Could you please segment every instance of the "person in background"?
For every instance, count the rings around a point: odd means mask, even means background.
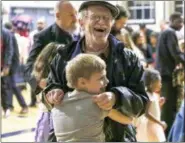
[[[171,142],[185,142],[185,126],[184,122],[185,118],[184,115],[185,111],[184,108],[185,110],[184,103],[184,98],[183,101],[181,104],[180,110],[178,112],[176,116],[172,126],[169,133],[168,137],[168,141]]]
[[[137,133],[136,138],[137,136],[137,141],[142,142],[162,142],[166,141],[164,130],[165,130],[167,126],[165,122],[161,121],[160,117],[161,115],[161,108],[164,103],[164,98],[161,98],[159,94],[161,89],[161,79],[160,74],[157,70],[151,69],[146,69],[143,75],[143,78],[146,90],[150,100],[149,101],[144,115],[137,119],[136,120],[135,124],[137,129]]]
[[[84,1],[81,5],[79,9],[80,19],[80,23],[84,33],[84,37],[77,41],[73,41],[71,44],[59,49],[57,55],[52,62],[51,67],[50,73],[48,79],[48,85],[43,92],[43,101],[48,108],[48,109],[52,109],[52,106],[56,105],[61,103],[65,93],[73,90],[68,87],[65,76],[66,72],[66,62],[69,61],[79,54],[83,53],[87,53],[97,55],[101,57],[105,61],[107,65],[106,71],[109,82],[106,88],[106,92],[93,96],[93,100],[101,109],[106,110],[113,108],[118,110],[128,117],[137,117],[144,113],[146,105],[148,98],[145,91],[142,80],[143,68],[137,57],[133,52],[128,49],[124,48],[124,44],[113,36],[110,33],[114,20],[119,13],[119,9],[107,1]],[[105,141],[110,142],[132,141],[136,141],[135,134],[135,130],[132,125],[124,125],[116,122],[108,118],[104,119],[104,125]]]
[[[117,36],[121,35],[121,30],[125,27],[129,17],[129,13],[127,12],[125,8],[119,5],[116,5],[116,6],[119,10],[120,12],[118,16],[116,17],[115,22],[111,30],[111,34],[115,36]]]
[[[160,35],[158,39],[156,55],[156,69],[160,72],[162,79],[162,83],[161,96],[166,98],[166,101],[162,109],[162,114],[161,118],[166,122],[168,126],[166,132],[165,132],[167,137],[169,135],[168,134],[174,120],[174,118],[177,112],[177,88],[173,86],[173,80],[172,76],[174,71],[176,67],[180,62],[181,64],[182,62],[183,68],[185,64],[184,53],[181,52],[179,47],[177,38],[175,30],[176,31],[177,31],[181,29],[183,25],[183,21],[182,14],[178,12],[175,12],[170,15],[170,24],[169,28],[163,31]]]
[[[45,28],[46,28],[46,23],[45,18],[41,17],[43,18],[39,18],[36,23],[37,28],[36,26],[36,28],[37,29],[31,32],[30,33],[29,38],[30,36],[30,48],[32,47],[33,43],[33,39],[34,35],[41,31]],[[30,49],[30,50],[31,50],[32,49]]]
[[[15,35],[14,36],[13,25],[10,23],[5,23],[5,28],[6,28],[11,31],[12,37],[13,51],[14,51],[13,54],[12,63],[10,67],[10,71],[7,77],[6,77],[8,81],[9,86],[8,86],[10,91],[7,93],[11,94],[7,96],[9,97],[8,101],[9,100],[11,104],[11,107],[9,107],[13,110],[14,109],[13,104],[13,100],[12,102],[13,96],[14,93],[19,103],[22,108],[20,112],[22,114],[24,114],[28,112],[28,108],[26,103],[21,92],[20,88],[16,86],[16,77],[15,77],[19,67],[19,52],[18,45]]]
[[[35,35],[33,41],[33,45],[30,52],[25,69],[25,73],[29,78],[28,82],[30,83],[31,87],[35,94],[35,96],[40,92],[40,88],[45,86],[46,80],[46,78],[40,79],[40,82],[37,81],[35,77],[31,75],[34,65],[36,59],[40,53],[44,48],[46,45],[52,42],[57,42],[55,43],[66,45],[70,44],[73,40],[77,40],[79,38],[78,34],[77,36],[73,33],[76,31],[77,25],[77,12],[76,10],[70,2],[71,1],[61,0],[56,2],[55,9],[54,8],[55,14],[55,22],[50,26],[41,31]],[[36,132],[36,136],[39,136],[40,132],[41,134],[45,131],[42,130],[42,126],[44,126],[46,120],[47,121],[49,117],[50,119],[50,111],[49,113],[42,112],[39,119],[38,120],[39,124],[38,125],[38,129],[40,126],[40,128],[39,132]],[[52,120],[50,123],[51,129],[51,133],[53,129],[52,124]],[[53,140],[53,138],[49,138],[49,140]],[[41,142],[43,138],[41,136]],[[52,135],[49,137],[53,137]],[[49,114],[49,115],[47,115],[45,114]]]
[[[158,37],[158,33],[154,32],[152,32],[150,36],[150,40],[152,49],[152,56],[154,60],[153,66],[155,67],[156,53],[156,49]]]
[[[153,31],[153,30],[150,29],[146,27],[147,26],[143,23],[141,24],[139,24],[140,32],[142,32],[143,33],[146,40],[147,45],[148,44],[151,44],[150,37],[150,36]]]
[[[147,63],[146,67],[151,66],[152,66],[152,65],[154,61],[154,60],[152,56],[152,47],[148,44],[146,43],[144,35],[142,32],[133,32],[132,37],[133,41],[136,46],[143,54],[145,58],[146,63]]]
[[[62,44],[68,44],[72,42],[76,37],[73,37],[73,32],[75,32],[77,25],[77,13],[75,9],[69,1],[61,0],[57,2],[55,8],[55,23],[50,26],[47,28],[34,35],[33,44],[33,45],[30,51],[29,56],[27,60],[27,63],[25,67],[25,74],[29,77],[30,77],[28,81],[30,83],[32,90],[32,92],[37,92],[37,86],[42,86],[42,82],[38,84],[37,83],[34,77],[30,76],[33,68],[34,63],[37,57],[42,50],[48,43],[52,42],[56,42]],[[34,102],[29,105],[34,106],[35,106]]]
[[[36,79],[38,83],[41,82],[43,82],[42,86],[41,86],[37,96],[39,96],[41,101],[41,99],[40,94],[41,96],[41,91],[45,88],[47,83],[46,84],[47,79],[50,69],[50,64],[53,59],[56,55],[57,53],[58,47],[63,46],[54,42],[50,42],[52,43],[47,44],[38,56],[34,64],[32,74]],[[50,112],[45,106],[42,102],[39,104],[39,108],[40,114],[38,119],[43,118],[43,120],[38,120],[36,125],[35,134],[35,142],[47,142],[47,141],[49,134],[50,126],[49,128],[50,122]],[[42,80],[44,81],[41,81]]]
[[[1,83],[1,97],[2,97],[1,101],[4,113],[3,117],[8,117],[10,114],[11,101],[9,99],[10,94],[7,92],[11,92],[9,90],[9,81],[8,77],[12,63],[13,54],[14,52],[13,41],[11,32],[3,27],[2,28],[2,32],[0,45],[1,51]]]
[[[33,45],[33,39],[34,35],[38,33],[43,30],[46,26],[46,22],[44,18],[41,18],[37,20],[37,29],[31,32],[29,36],[30,42],[29,51],[30,51]],[[37,99],[34,91],[32,87],[31,90],[31,103],[28,105],[31,107],[35,107],[36,105]]]
[[[160,23],[160,30],[161,32],[167,29],[169,25],[169,22],[165,20],[162,20]]]

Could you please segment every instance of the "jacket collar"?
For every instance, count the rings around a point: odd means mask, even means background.
[[[61,42],[59,43],[64,43],[64,40],[66,42],[70,42],[74,39],[72,39],[72,35],[59,27],[56,23],[54,24],[53,25],[51,31],[53,37],[56,37],[54,39],[57,41]]]

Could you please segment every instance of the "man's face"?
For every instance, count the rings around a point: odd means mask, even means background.
[[[77,26],[77,12],[75,8],[73,7],[71,3],[67,2],[63,4],[62,4],[60,8],[60,10],[58,14],[58,20],[60,25],[64,30],[72,32],[76,30]]]
[[[182,17],[178,17],[180,18],[176,18],[172,23],[172,24],[176,29],[177,30],[181,30],[181,29],[183,26],[184,22]]]
[[[99,44],[104,43],[106,42],[112,26],[113,24],[113,18],[109,9],[106,8],[101,6],[90,6],[87,11],[86,16],[82,21],[82,29],[84,30],[85,36],[87,41],[90,41]]]
[[[37,30],[40,31],[44,29],[45,27],[45,23],[43,22],[38,22],[37,25]]]
[[[104,92],[107,85],[109,81],[108,80],[106,76],[106,71],[104,70],[101,72],[96,72],[92,74],[90,78],[86,80],[85,85],[86,90],[87,88],[87,92],[94,94],[98,94]]]
[[[121,18],[115,21],[115,27],[117,30],[121,30],[124,26],[128,20],[128,18],[126,17],[121,17]]]

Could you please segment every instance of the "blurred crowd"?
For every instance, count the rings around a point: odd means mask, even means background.
[[[153,118],[156,114],[156,105],[151,104],[152,107],[148,109],[148,112],[154,114],[152,117],[146,115],[146,119],[135,123],[137,134],[137,141],[160,141],[161,138],[166,138],[162,141],[183,141],[184,131],[179,126],[184,126],[184,122],[180,125],[178,124],[182,118],[179,116],[184,116],[184,105],[184,49],[185,51],[184,36],[177,32],[184,27],[184,22],[181,13],[176,12],[170,15],[169,21],[161,21],[160,25],[161,31],[159,32],[148,28],[146,23],[139,24],[139,29],[133,29],[127,22],[130,16],[123,6],[116,5],[120,12],[115,20],[110,33],[120,41],[124,43],[124,47],[136,54],[145,72],[146,72],[144,78],[146,84],[145,87],[149,97],[155,93],[160,110],[158,110],[160,117]],[[37,20],[37,29],[30,31],[29,28],[29,21],[27,22],[23,19],[14,19],[11,21],[6,23],[2,26],[1,45],[1,100],[3,111],[3,117],[8,118],[15,108],[12,100],[14,95],[15,95],[21,107],[20,114],[26,114],[29,112],[29,108],[38,107],[42,99],[40,96],[41,91],[46,87],[47,81],[47,76],[33,78],[34,73],[33,70],[40,72],[46,72],[41,70],[45,65],[38,66],[38,56],[44,48],[45,48],[52,42],[66,45],[73,41],[80,39],[84,36],[84,29],[82,28],[77,29],[81,21],[77,19],[77,11],[71,6],[63,6],[63,10],[56,6],[55,11],[56,21],[53,21],[54,24],[50,26],[46,26],[45,19],[41,18]],[[150,140],[144,137],[144,125],[147,126],[146,120],[153,120],[163,127],[162,131],[157,130],[154,130],[154,138]],[[21,91],[26,89],[28,82],[31,86],[30,94],[31,98],[31,102],[27,105]],[[155,73],[149,72],[154,70],[160,74],[158,75]],[[98,21],[101,17],[92,17]],[[160,82],[158,85],[153,85],[156,81]],[[41,110],[48,108],[43,105]],[[161,132],[164,132],[164,137],[161,137]],[[45,64],[50,64],[49,61],[45,61]],[[50,60],[50,54],[46,59]],[[44,140],[35,139],[38,141],[46,141]],[[149,130],[153,130],[151,126]],[[45,74],[48,75],[49,71]],[[40,60],[44,60],[41,57]],[[37,60],[37,66],[35,64]],[[156,86],[159,88],[156,90]],[[180,137],[181,132],[183,132]]]

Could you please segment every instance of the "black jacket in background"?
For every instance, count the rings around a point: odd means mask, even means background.
[[[34,40],[32,48],[29,54],[29,55],[25,69],[25,73],[28,78],[29,76],[29,82],[33,89],[35,89],[37,84],[35,78],[31,77],[31,71],[32,73],[34,63],[37,57],[45,46],[51,42],[54,42],[62,44],[67,44],[71,42],[72,42],[72,36],[68,33],[63,30],[57,26],[56,22],[55,24],[52,25],[40,32],[35,35],[34,36]]]
[[[162,76],[172,77],[172,73],[178,63],[182,63],[184,66],[185,64],[184,54],[180,51],[180,49],[178,45],[178,40],[174,29],[170,28],[168,28],[160,34],[157,45],[156,58],[156,69],[161,73],[161,77]]]

